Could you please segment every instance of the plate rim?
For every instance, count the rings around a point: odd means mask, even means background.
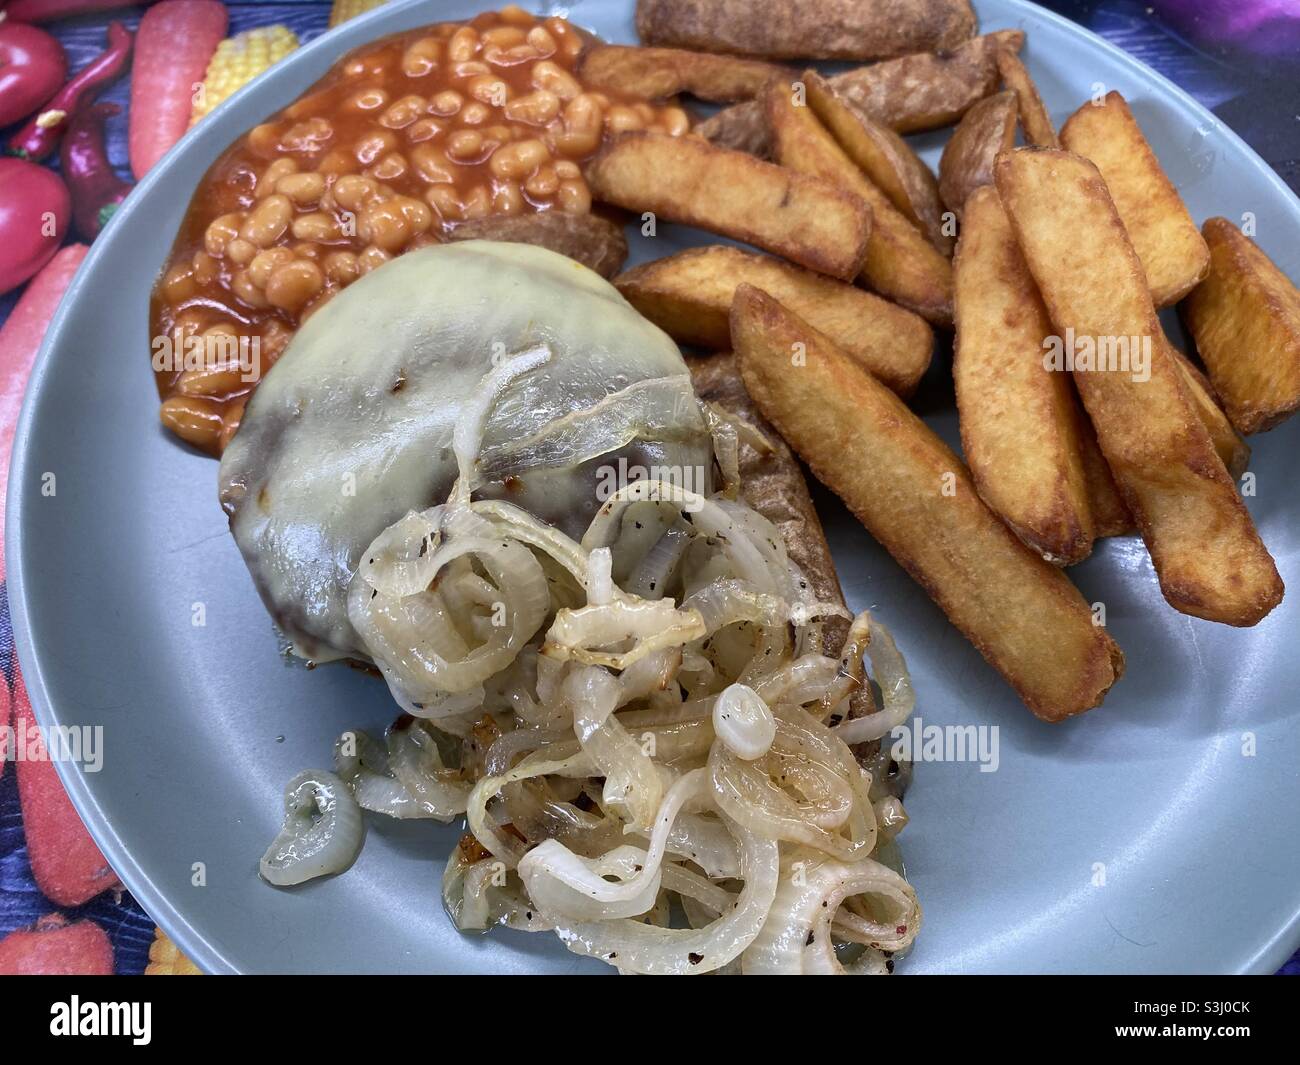
[[[50,375],[51,353],[61,345],[72,304],[89,282],[108,246],[101,236],[91,247],[69,286],[47,330],[26,385],[14,437],[6,495],[5,546],[6,583],[15,649],[33,714],[42,730],[62,723],[49,694],[41,651],[33,640],[26,560],[24,485],[31,477],[33,425],[38,400]],[[73,763],[56,759],[54,764],[66,792],[90,834],[117,876],[150,918],[204,972],[234,974],[242,971],[206,939],[130,854],[113,824],[103,813],[84,773]],[[1147,81],[1161,97],[1200,125],[1207,125],[1242,152],[1251,165],[1300,219],[1300,200],[1268,163],[1227,124],[1173,81],[1087,27],[1028,0],[998,0],[1022,20],[1040,20],[1093,43],[1133,75]],[[369,33],[372,23],[396,21],[402,12],[427,4],[427,0],[394,0],[325,32],[281,62],[295,65],[337,47],[341,52],[382,35]],[[1234,972],[1238,974],[1271,975],[1300,947],[1300,885],[1296,885],[1291,916],[1277,928],[1264,930],[1261,943]],[[215,133],[216,121],[191,128],[138,185],[134,204],[128,202],[108,226],[115,232],[143,210],[153,186],[163,181],[170,166],[196,142]],[[245,100],[269,89],[254,82],[236,92],[213,112],[218,118]],[[580,14],[581,0],[573,4],[567,14]],[[483,10],[491,10],[493,0],[481,0]],[[980,0],[971,0],[979,13]]]

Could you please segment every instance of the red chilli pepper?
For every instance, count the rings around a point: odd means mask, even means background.
[[[68,82],[40,112],[10,140],[8,148],[10,154],[34,161],[43,160],[55,150],[71,115],[79,110],[84,100],[118,78],[126,69],[132,48],[133,36],[121,22],[113,22],[108,29],[108,47]]]
[[[80,238],[90,241],[95,238],[134,186],[118,177],[106,155],[104,124],[107,119],[120,113],[122,109],[114,103],[100,102],[81,109],[71,119],[61,146],[61,165],[63,176],[72,194],[73,218]]]
[[[0,9],[0,127],[20,122],[32,114],[60,88],[67,75],[66,56],[60,44],[46,31],[12,20]]]

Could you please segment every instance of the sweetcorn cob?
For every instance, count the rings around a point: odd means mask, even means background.
[[[386,0],[334,0],[329,21],[329,27],[332,28],[356,16],[364,13],[382,4]]]
[[[255,77],[297,47],[299,43],[297,36],[288,26],[276,24],[247,30],[221,41],[209,64],[201,90],[196,94],[191,124],[198,120]]]

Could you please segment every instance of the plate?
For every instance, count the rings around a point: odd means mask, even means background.
[[[97,774],[59,763],[68,791],[107,858],[142,905],[197,964],[212,972],[563,972],[605,968],[570,955],[552,936],[505,932],[466,938],[453,929],[438,900],[443,858],[460,834],[456,828],[373,820],[362,856],[349,874],[282,892],[259,881],[256,861],[279,825],[281,787],[301,768],[328,763],[334,737],[347,727],[383,727],[395,714],[383,686],[348,668],[306,669],[287,663],[216,504],[216,464],[184,449],[160,429],[146,352],[148,292],[199,178],[229,142],[311,86],[341,53],[385,33],[473,14],[486,3],[391,3],[320,38],[281,63],[195,128],[149,175],[94,246],[49,333],[24,405],[11,472],[7,552],[18,653],[42,725],[103,725],[103,767]],[[824,492],[818,498],[851,607],[877,610],[910,660],[924,725],[996,725],[997,771],[971,761],[919,763],[907,804],[913,820],[900,843],[927,922],[904,972],[1273,972],[1300,939],[1300,666],[1293,650],[1300,610],[1300,525],[1290,490],[1300,419],[1253,440],[1257,494],[1246,500],[1293,593],[1256,629],[1239,631],[1178,615],[1163,603],[1144,546],[1134,537],[1106,540],[1073,575],[1089,602],[1105,602],[1109,628],[1128,656],[1129,671],[1100,709],[1061,725],[1040,724],[874,541]],[[990,0],[977,4],[983,30],[1022,27],[1029,35],[1025,58],[1057,123],[1100,86],[1123,92],[1194,216],[1255,214],[1259,243],[1291,277],[1300,276],[1300,205],[1273,172],[1228,129],[1169,82],[1079,27],[1025,2]],[[615,42],[635,42],[630,0],[581,0],[567,9],[573,19]],[[957,441],[947,354],[940,354],[916,407],[951,444]],[[705,238],[667,226],[657,239],[635,239],[634,261],[658,257]],[[919,138],[933,165],[944,134]]]

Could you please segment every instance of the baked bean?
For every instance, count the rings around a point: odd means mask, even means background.
[[[491,115],[491,109],[480,101],[472,101],[461,110],[459,117],[461,123],[466,126],[477,126],[486,122]]]
[[[282,151],[311,153],[320,150],[333,136],[333,126],[327,119],[315,117],[299,123],[292,127],[281,136],[279,145]]]
[[[361,235],[368,235],[373,244],[387,252],[399,251],[409,240],[412,235],[412,228],[396,200],[388,200],[371,206],[363,217]]]
[[[197,397],[173,395],[164,400],[160,409],[161,421],[168,429],[192,445],[211,452],[216,452],[223,423],[220,407],[211,401]]]
[[[467,163],[472,161],[483,152],[484,140],[481,133],[471,130],[460,130],[450,135],[447,140],[446,154],[452,159],[458,162]]]
[[[433,139],[443,130],[444,126],[436,120],[431,118],[422,118],[406,128],[405,135],[409,144],[418,144]]]
[[[258,249],[256,245],[242,237],[238,237],[228,243],[226,247],[225,256],[237,265],[244,266],[250,262],[257,253]]]
[[[519,185],[513,181],[496,182],[490,202],[494,213],[504,215],[515,215],[521,213],[525,205]]]
[[[454,186],[449,183],[439,183],[431,186],[425,193],[426,202],[446,221],[457,221],[463,219],[463,206]]]
[[[275,152],[280,143],[280,127],[278,123],[261,123],[248,133],[248,143],[250,148],[257,156],[268,157]]]
[[[548,90],[541,89],[509,101],[504,106],[504,115],[510,120],[544,127],[559,115],[561,104],[559,96]]]
[[[525,43],[506,48],[488,48],[483,51],[484,58],[489,64],[500,67],[513,67],[541,57],[531,44]]]
[[[681,136],[690,130],[690,117],[683,109],[676,107],[668,107],[659,118],[659,126],[672,136]]]
[[[435,95],[430,102],[430,108],[433,113],[440,116],[447,117],[454,115],[459,111],[464,102],[464,97],[458,92],[454,90],[446,90]]]
[[[508,85],[501,79],[487,74],[473,78],[469,83],[468,90],[471,96],[483,103],[495,107],[504,108],[508,102],[511,95]]]
[[[370,87],[353,94],[345,104],[346,109],[361,112],[368,112],[377,110],[386,106],[389,98],[387,93],[378,88]]]
[[[314,261],[320,258],[321,250],[317,244],[310,242],[298,242],[291,249],[295,257],[309,259]]]
[[[372,245],[366,248],[358,257],[358,264],[362,274],[366,274],[391,259],[390,255],[382,249]]]
[[[241,237],[260,248],[270,247],[284,234],[293,216],[293,207],[288,197],[280,194],[274,194],[261,201],[247,217],[240,231]]]
[[[296,260],[279,267],[272,273],[265,287],[266,300],[273,306],[286,311],[296,311],[321,292],[324,285],[324,277],[319,267],[310,261]]]
[[[329,281],[342,285],[349,284],[361,275],[357,256],[350,252],[342,251],[336,251],[327,255],[322,264],[325,276]]]
[[[410,160],[416,172],[422,180],[431,184],[445,182],[449,183],[453,180],[452,175],[453,167],[445,151],[436,145],[426,143],[417,145],[410,150]]]
[[[564,180],[572,180],[581,177],[581,169],[579,165],[571,160],[563,159],[555,161],[554,168],[558,177]]]
[[[231,213],[220,216],[211,222],[205,231],[204,240],[204,245],[209,254],[219,257],[223,255],[229,242],[237,237],[244,218],[243,214],[237,213]]]
[[[233,364],[223,361],[210,365],[205,365],[184,371],[177,380],[175,387],[177,393],[187,396],[223,396],[239,390],[243,387],[242,373],[237,362]]]
[[[447,59],[453,63],[471,60],[477,52],[479,45],[478,34],[474,28],[469,26],[462,26],[453,33],[447,45]]]
[[[231,278],[230,285],[232,292],[244,303],[250,307],[257,309],[264,309],[269,306],[262,289],[255,285],[246,270],[239,270]]]
[[[506,48],[525,42],[525,31],[518,26],[502,25],[485,31],[481,37],[484,49],[491,47]]]
[[[496,177],[504,179],[522,180],[540,166],[550,161],[550,154],[543,141],[531,139],[504,146],[494,153],[489,163],[490,170]]]
[[[290,262],[294,261],[294,255],[288,248],[276,247],[260,252],[249,264],[247,268],[248,278],[259,288],[265,288],[272,274],[277,268]]]
[[[355,173],[360,165],[352,153],[337,149],[326,153],[319,162],[317,169],[319,173],[328,177]]]
[[[412,229],[418,234],[426,232],[432,224],[432,214],[428,206],[419,200],[411,197],[401,196],[395,198],[394,202]]]
[[[442,52],[442,42],[435,37],[424,37],[409,45],[403,54],[402,63],[403,72],[409,77],[423,77],[436,68]]]
[[[396,149],[398,142],[395,134],[387,130],[377,130],[358,141],[354,148],[354,153],[357,159],[365,166],[370,166],[383,155]]]
[[[401,98],[389,106],[380,120],[381,124],[390,129],[403,129],[418,120],[424,113],[429,103],[422,96],[411,94]]]
[[[582,50],[584,46],[583,40],[570,24],[556,16],[544,20],[543,26],[554,38],[558,42],[559,50],[567,57],[571,59],[576,57]]]
[[[331,190],[335,202],[344,209],[355,212],[376,195],[378,190],[377,182],[372,178],[355,175],[348,175],[337,179]]]
[[[455,64],[452,69],[452,76],[458,79],[466,79],[490,74],[490,69],[487,63],[479,60],[469,60]]]
[[[338,239],[340,235],[336,221],[332,215],[322,212],[312,212],[296,216],[291,225],[291,232],[295,239],[327,242]]]
[[[477,186],[463,199],[463,215],[466,220],[484,218],[490,213],[491,201],[488,189],[484,186]]]
[[[326,185],[324,176],[317,172],[304,172],[290,175],[277,182],[276,191],[286,196],[298,207],[305,207],[317,203],[325,191]]]
[[[558,189],[560,182],[556,167],[551,166],[542,166],[525,181],[524,189],[531,198],[538,199],[545,199],[555,195]]]
[[[212,284],[221,273],[216,259],[205,251],[199,251],[192,258],[193,278],[197,285],[205,287]]]
[[[554,54],[558,48],[555,39],[543,26],[535,26],[526,34],[526,41],[542,58],[546,58]]]
[[[169,304],[178,304],[191,298],[197,293],[197,286],[193,275],[194,271],[192,263],[180,263],[168,270],[161,283],[161,291],[164,298]]]
[[[274,193],[280,180],[285,177],[298,172],[299,168],[297,161],[287,157],[282,157],[271,163],[263,173],[256,185],[255,194],[256,198],[264,198]]]
[[[590,213],[591,197],[589,189],[583,180],[562,181],[557,192],[557,204],[565,213],[578,214]]]
[[[384,181],[394,181],[399,179],[406,173],[408,166],[405,158],[400,152],[391,152],[379,160],[368,172],[369,176]]]
[[[243,412],[246,406],[247,400],[243,399],[229,403],[223,413],[222,426],[218,441],[218,449],[222,454],[240,426]]]
[[[644,128],[645,123],[639,114],[631,108],[623,106],[613,106],[605,114],[605,127],[607,131],[613,134],[639,130]]]
[[[531,82],[536,89],[545,89],[552,92],[564,101],[573,100],[582,92],[582,88],[575,78],[555,63],[549,60],[539,61],[533,68]]]

